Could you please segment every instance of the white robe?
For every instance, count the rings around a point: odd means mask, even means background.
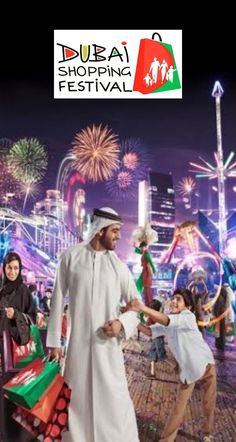
[[[139,322],[136,312],[129,312],[119,315],[119,309],[121,301],[127,303],[138,295],[132,276],[128,268],[117,256],[113,251],[97,252],[88,244],[82,244],[70,248],[63,253],[58,266],[48,327],[47,342],[47,347],[60,347],[61,325],[64,296],[69,292],[69,319],[71,328],[65,367],[65,379],[72,390],[71,400],[69,410],[69,432],[64,433],[63,442],[135,442],[139,441],[134,407],[129,394],[122,351],[119,338],[107,338],[100,328],[108,321],[118,317],[123,326],[126,338],[130,337],[134,332]]]

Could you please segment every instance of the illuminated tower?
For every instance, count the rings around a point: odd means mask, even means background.
[[[216,81],[211,95],[215,98],[216,106],[216,118],[217,140],[217,150],[214,154],[216,165],[213,164],[201,157],[200,157],[202,164],[190,162],[190,164],[194,169],[190,171],[195,172],[197,178],[217,179],[218,183],[218,187],[216,189],[218,192],[218,213],[219,211],[218,220],[219,244],[219,253],[222,258],[226,242],[227,236],[226,204],[225,201],[225,180],[228,178],[236,178],[236,161],[232,162],[232,160],[236,154],[232,151],[224,163],[223,155],[221,123],[221,110],[220,106],[221,98],[223,94],[223,90],[218,80]]]
[[[227,233],[226,213],[225,198],[224,170],[223,154],[222,141],[221,114],[221,106],[220,108],[221,97],[223,94],[223,90],[221,86],[219,81],[216,81],[213,88],[212,95],[215,99],[216,107],[216,118],[217,140],[217,152],[216,156],[217,164],[218,194],[219,212],[219,222],[218,226],[219,230],[219,252],[220,256],[223,256],[223,252],[224,250]]]

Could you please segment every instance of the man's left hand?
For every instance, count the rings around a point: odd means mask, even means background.
[[[122,326],[121,322],[120,321],[116,319],[117,320],[113,320],[106,322],[102,328],[103,331],[107,337],[114,337],[118,336],[121,330]]]

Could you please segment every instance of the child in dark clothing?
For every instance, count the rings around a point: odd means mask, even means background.
[[[149,351],[147,355],[146,354],[147,358],[151,360],[150,369],[150,373],[147,377],[150,379],[155,379],[155,362],[166,359],[166,353],[164,341],[164,336],[158,336],[152,340],[152,343]],[[150,326],[148,326],[155,323],[149,317],[149,325],[145,325],[141,323],[139,324],[138,329],[142,332],[148,336],[152,337],[152,332]],[[151,306],[151,308],[155,310],[156,311],[160,311],[162,304],[159,300],[153,300]]]

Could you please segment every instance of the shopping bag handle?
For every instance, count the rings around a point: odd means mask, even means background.
[[[49,362],[50,360],[50,356],[51,358],[50,354],[48,354],[41,360],[44,362]]]
[[[157,35],[159,39],[160,43],[162,40],[162,39],[159,33],[157,32],[156,32],[152,34],[152,39],[155,40],[155,35]]]
[[[42,360],[42,362],[49,362],[51,364],[52,362],[52,364],[56,363],[56,364],[60,365],[58,360],[55,358],[51,359],[51,355],[49,354],[47,354]]]
[[[35,325],[31,317],[29,317],[31,316],[25,313],[22,313],[23,317],[24,317],[25,321],[28,325]]]

